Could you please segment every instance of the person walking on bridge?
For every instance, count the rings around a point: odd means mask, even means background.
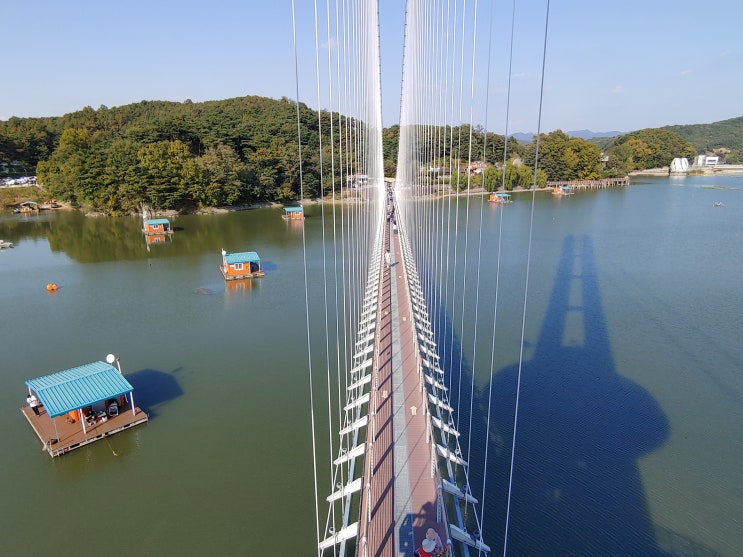
[[[433,528],[428,528],[426,535],[426,539],[434,542],[434,549],[432,553],[435,557],[441,557],[447,552],[447,548],[444,548],[440,537],[437,531]]]

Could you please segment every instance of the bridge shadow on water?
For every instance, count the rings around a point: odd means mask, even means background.
[[[642,387],[617,374],[609,342],[597,280],[592,243],[588,237],[565,237],[558,269],[537,342],[527,351],[531,359],[523,361],[516,443],[508,549],[509,555],[580,555],[663,556],[649,512],[638,467],[638,459],[663,445],[669,434],[669,425],[657,402]],[[484,538],[496,555],[503,552],[518,367],[516,363],[494,373],[485,501]],[[487,385],[475,391],[470,480],[474,495],[481,499],[489,389]],[[460,348],[448,329],[440,335],[452,352],[451,395],[454,408],[460,408],[462,439],[466,444],[472,370],[466,361],[459,370]],[[498,328],[521,325],[517,324],[498,322]],[[461,399],[457,401],[459,376],[462,384]],[[448,354],[441,360],[445,367],[450,358]]]

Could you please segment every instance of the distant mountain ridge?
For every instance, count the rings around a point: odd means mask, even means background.
[[[694,145],[699,153],[709,153],[721,148],[725,148],[737,152],[727,156],[727,160],[743,160],[743,116],[708,124],[680,125],[666,126],[662,128],[676,133]]]
[[[578,137],[586,140],[598,137],[599,138],[615,137],[629,132],[614,131],[600,132],[594,132],[584,128],[583,130],[569,131],[564,132],[571,137]],[[536,133],[526,133],[521,132],[517,133],[509,134],[518,141],[527,143],[531,142],[535,134]]]
[[[733,151],[726,158],[732,161],[743,160],[743,116],[705,124],[692,124],[664,126],[656,129],[672,131],[691,143],[699,153],[710,153],[722,148]],[[581,138],[596,144],[603,149],[616,137],[631,133],[618,131],[596,132],[585,129],[565,132],[568,136]],[[527,144],[532,141],[534,133],[516,133],[510,134],[520,143]]]

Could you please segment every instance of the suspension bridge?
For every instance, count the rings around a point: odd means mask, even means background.
[[[464,556],[489,554],[488,533],[483,531],[483,500],[487,495],[487,445],[490,409],[481,417],[473,407],[474,373],[468,386],[454,369],[461,369],[462,352],[455,356],[453,330],[444,323],[442,308],[464,306],[466,299],[478,304],[479,286],[466,283],[468,244],[481,246],[482,238],[470,239],[451,203],[466,205],[468,220],[470,198],[452,195],[481,185],[465,169],[485,153],[473,151],[473,101],[481,67],[490,67],[490,49],[479,53],[478,15],[493,19],[492,7],[485,10],[476,3],[409,0],[407,4],[397,170],[394,180],[384,180],[378,10],[374,2],[351,0],[314,6],[314,36],[303,42],[298,33],[293,5],[297,99],[300,95],[302,55],[313,52],[321,145],[307,146],[302,141],[304,121],[297,101],[298,157],[315,156],[321,161],[320,186],[322,196],[333,201],[322,206],[325,314],[318,324],[307,309],[309,382],[318,555],[396,556],[413,554],[432,527],[441,543],[432,553]],[[484,447],[485,454],[477,466],[479,493],[472,492],[471,447]],[[322,331],[324,362],[317,366],[310,337],[313,327]],[[473,433],[473,418],[486,422],[485,432]],[[325,377],[325,392],[317,392],[318,376]],[[451,176],[465,176],[466,185],[453,183]],[[432,166],[448,168],[448,173],[425,171]],[[319,454],[320,439],[326,439],[327,453]],[[307,280],[308,258],[305,247],[305,285]],[[495,320],[487,335],[495,336]],[[450,393],[457,389],[456,406]]]

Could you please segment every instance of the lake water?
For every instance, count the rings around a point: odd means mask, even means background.
[[[0,213],[0,237],[17,245],[0,253],[0,415],[4,421],[0,538],[4,554],[105,552],[110,555],[311,555],[315,537],[314,504],[303,271],[302,225],[306,233],[313,353],[316,388],[324,389],[322,322],[323,282],[334,276],[323,272],[321,207],[310,205],[304,225],[282,221],[280,209],[260,209],[226,214],[177,217],[172,242],[147,248],[137,218],[96,219],[65,212],[30,217]],[[632,187],[580,193],[560,199],[537,193],[527,303],[509,549],[512,555],[743,555],[743,445],[739,428],[743,414],[743,344],[740,339],[743,226],[743,176],[633,180]],[[472,430],[472,478],[476,496],[485,480],[485,538],[496,551],[503,543],[515,389],[518,367],[531,193],[504,207],[481,206],[477,198],[450,208],[460,215],[459,262],[466,251],[468,268],[431,264],[431,269],[450,293],[434,312],[444,352],[463,431]],[[52,461],[19,412],[26,395],[24,380],[105,357],[116,353],[141,407],[151,414],[150,423]],[[260,252],[266,278],[225,284],[218,269],[221,250]],[[494,276],[500,264],[487,467],[483,474],[492,345]],[[327,432],[318,438],[319,458],[327,460]],[[448,299],[466,281],[466,298]],[[50,281],[60,286],[54,294],[44,288]],[[331,488],[319,485],[321,501]],[[500,229],[502,254],[496,257]]]

